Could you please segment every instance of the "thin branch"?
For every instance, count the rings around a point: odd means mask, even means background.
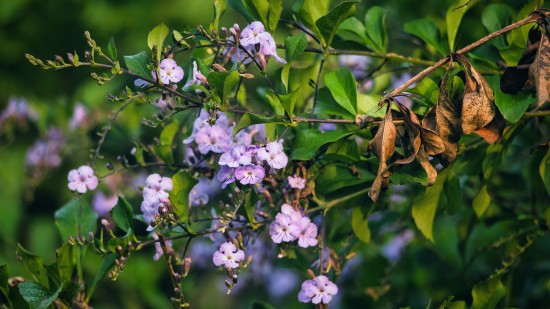
[[[311,112],[311,116],[313,119],[316,104],[317,100],[319,84],[320,83],[320,79],[325,61],[324,55],[323,58],[321,60],[317,76],[315,84],[315,88],[314,92],[313,103]]]

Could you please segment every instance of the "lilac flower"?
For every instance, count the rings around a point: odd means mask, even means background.
[[[244,165],[250,164],[252,160],[252,155],[247,151],[247,147],[244,145],[234,145],[229,151],[222,154],[218,162],[221,166],[226,165],[235,168]]]
[[[85,193],[88,189],[93,190],[97,187],[98,183],[98,179],[94,174],[94,170],[88,166],[82,166],[77,169],[69,171],[68,178],[69,183],[68,186],[71,191],[76,191],[80,193]]]
[[[240,181],[241,184],[255,184],[261,182],[265,176],[265,171],[263,167],[258,165],[249,164],[244,166],[238,167],[235,171],[235,178]]]
[[[195,139],[196,134],[203,128],[207,126],[209,126],[208,119],[209,121],[209,116],[207,112],[203,109],[202,108],[199,114],[199,117],[194,121],[192,134],[183,141],[184,144],[188,144],[192,143]]]
[[[237,247],[233,243],[229,242],[224,242],[220,247],[218,251],[213,254],[213,261],[216,266],[220,266],[223,265],[227,268],[235,268],[239,267],[239,263],[243,261],[245,257],[245,253],[241,250],[237,250]]]
[[[319,131],[324,132],[334,130],[338,129],[337,128],[336,124],[332,123],[321,123],[319,126]]]
[[[267,39],[267,35],[271,36],[269,33],[265,32],[265,28],[263,24],[258,21],[254,21],[246,27],[241,33],[241,45],[244,46],[259,44],[263,40]]]
[[[118,201],[118,196],[115,194],[112,195],[107,197],[103,192],[99,192],[95,193],[93,198],[92,205],[94,210],[97,214],[98,216],[103,217],[107,215],[116,205]]]
[[[193,85],[197,85],[198,86],[202,84],[207,84],[207,80],[205,76],[198,70],[196,61],[193,61],[193,72],[192,79],[191,79],[184,85],[183,90],[186,90]]]
[[[297,211],[290,205],[286,203],[281,206],[281,213],[290,216],[291,219],[295,222],[299,221],[303,217],[301,213]]]
[[[147,227],[147,231],[149,231],[153,230],[153,228],[150,224],[155,218],[158,213],[158,209],[160,205],[160,200],[143,200],[141,206],[141,211],[143,215],[145,222],[150,225]]]
[[[259,160],[266,161],[272,168],[277,169],[281,169],[285,167],[288,162],[288,158],[283,151],[282,144],[283,140],[280,140],[276,142],[271,142],[266,145],[266,147],[262,148],[257,151],[257,156]]]
[[[69,122],[69,128],[73,130],[84,126],[86,125],[88,114],[86,107],[82,104],[81,103],[77,103],[76,105],[75,103],[73,114]]]
[[[332,297],[338,293],[338,289],[336,285],[332,282],[324,275],[320,275],[311,280],[307,280],[302,283],[301,289],[298,295],[298,300],[305,303],[310,302],[317,304],[321,303],[328,304],[332,299]]]
[[[285,64],[287,63],[285,59],[279,57],[276,51],[277,47],[275,42],[272,36],[268,33],[269,37],[265,40],[261,42],[260,47],[260,53],[266,56],[270,56],[274,57],[276,61]]]
[[[298,232],[298,227],[293,219],[287,214],[279,213],[276,217],[274,221],[270,224],[270,228],[269,232],[272,239],[274,243],[289,242],[294,241]]]
[[[143,190],[143,195],[145,200],[159,200],[163,198],[167,198],[169,194],[165,191],[172,191],[173,185],[171,178],[166,177],[162,177],[158,174],[155,173],[148,176],[146,180],[146,186]]]
[[[203,154],[206,154],[211,151],[217,153],[222,153],[230,149],[232,143],[230,134],[229,134],[227,129],[217,124],[212,126],[208,125],[198,131],[195,137],[195,142],[197,143],[199,151]]]
[[[55,168],[61,164],[61,152],[66,143],[62,131],[57,128],[50,128],[47,133],[46,139],[40,139],[36,141],[26,154],[26,163],[29,168],[39,168],[43,167],[48,168]]]
[[[297,227],[297,231],[294,236],[298,239],[298,245],[303,248],[307,248],[308,247],[317,245],[318,241],[316,238],[317,236],[317,226],[313,223],[311,221],[308,217],[303,217],[298,221],[296,225]]]
[[[306,180],[297,176],[298,175],[293,175],[295,176],[288,176],[288,182],[291,188],[298,189],[303,189],[305,188]]]
[[[198,182],[191,190],[189,196],[189,201],[190,205],[194,206],[198,206],[205,205],[209,202],[210,196],[215,194],[221,189],[220,184],[217,180],[210,180],[205,177],[201,177]]]
[[[37,116],[35,112],[31,109],[26,99],[23,98],[11,97],[8,102],[7,106],[0,115],[0,125],[9,119],[13,119],[15,122],[20,123],[24,122],[27,120],[35,120]]]
[[[225,165],[221,167],[221,168],[217,175],[217,180],[221,182],[222,182],[222,189],[225,189],[229,184],[234,182],[235,180],[235,169]]]
[[[382,247],[381,252],[382,255],[391,262],[396,262],[400,259],[403,252],[406,246],[411,242],[414,237],[414,233],[411,229],[407,229],[394,237],[387,243]]]
[[[169,84],[170,82],[177,83],[182,80],[184,76],[184,71],[173,59],[167,58],[160,61],[159,71],[160,79],[163,84]],[[153,79],[156,80],[156,72],[153,72]]]

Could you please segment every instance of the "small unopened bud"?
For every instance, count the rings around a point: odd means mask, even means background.
[[[114,170],[114,167],[112,163],[111,162],[107,162],[105,165],[106,168],[111,171]]]
[[[314,278],[316,277],[314,272],[312,271],[314,270],[309,269],[307,270],[308,276],[311,276],[309,277]]]
[[[86,50],[84,54],[86,61],[90,62],[92,59],[92,57],[90,51]]]
[[[64,64],[65,63],[64,59],[60,56],[59,55],[55,55],[55,56],[56,62],[57,60],[60,64]]]
[[[120,253],[122,253],[123,249],[122,246],[118,245],[120,246],[117,246],[117,251]]]
[[[227,288],[231,289],[233,285],[230,281],[226,279],[224,283],[225,283],[226,287],[229,287]],[[229,291],[228,292],[229,294]]]
[[[188,274],[189,273],[192,262],[192,259],[190,258],[185,258],[184,261],[184,268],[183,275],[185,278]]]
[[[107,219],[103,219],[102,218],[101,223],[104,227],[106,229],[110,229],[110,224],[108,220]]]
[[[229,36],[228,35],[228,31],[226,27],[222,27],[221,30],[222,35],[225,37]]]
[[[74,58],[73,54],[69,53],[67,53],[67,60],[68,58],[69,62],[74,63],[75,61],[74,62]]]
[[[93,240],[94,238],[94,233],[90,231],[88,235],[90,240]]]
[[[253,258],[253,255],[249,255],[247,259],[245,264],[246,266],[250,264]]]
[[[234,284],[237,284],[238,280],[238,276],[236,274],[232,276],[232,280]]]

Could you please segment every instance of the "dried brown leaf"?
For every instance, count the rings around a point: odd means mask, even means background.
[[[425,151],[424,147],[421,147],[420,151],[419,151],[417,156],[417,160],[427,173],[427,185],[430,186],[434,184],[436,180],[437,176],[437,170],[433,167],[429,161],[429,156],[427,152]]]
[[[380,162],[377,175],[368,194],[371,199],[376,202],[382,189],[389,185],[389,178],[391,174],[390,172],[386,170],[387,165],[387,161],[393,154],[395,150],[395,142],[397,133],[395,125],[393,121],[390,102],[388,101],[386,115],[382,121],[376,134],[369,144],[369,147],[374,154],[380,159]]]
[[[539,108],[544,104],[550,100],[550,41],[547,33],[546,35],[542,35],[540,41],[536,56],[534,61],[530,68],[529,73],[530,80],[534,83],[536,89],[537,95],[537,105]]]
[[[463,65],[469,69],[471,76],[465,69],[466,78],[461,117],[462,125],[462,129],[465,134],[469,134],[485,127],[493,120],[495,116],[494,95],[492,90],[483,77],[464,59],[462,59]]]

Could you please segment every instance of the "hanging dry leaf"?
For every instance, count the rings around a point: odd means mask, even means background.
[[[511,94],[515,94],[522,90],[526,90],[535,91],[535,84],[529,79],[529,73],[531,65],[534,61],[540,45],[541,33],[540,29],[536,26],[529,30],[526,46],[521,58],[518,62],[517,66],[511,66],[506,68],[501,77],[500,84],[500,90],[505,93]]]
[[[546,102],[550,101],[550,46],[549,33],[546,33],[540,37],[539,45],[536,56],[531,66],[529,71],[529,75],[530,81],[532,81],[536,89],[537,95],[537,107],[541,107]]]
[[[388,101],[386,115],[382,121],[376,134],[369,144],[369,147],[374,154],[380,159],[380,162],[377,175],[368,194],[371,199],[376,202],[382,189],[389,185],[389,179],[391,172],[386,170],[387,165],[387,161],[393,154],[395,150],[396,130],[395,124],[393,122],[391,107],[391,103]]]
[[[434,184],[436,180],[437,176],[437,170],[433,167],[429,161],[429,156],[427,152],[425,150],[423,146],[418,153],[417,157],[417,160],[427,173],[427,181],[428,179],[427,185],[430,186]]]
[[[437,105],[428,112],[422,121],[423,127],[435,131],[442,141],[444,145],[444,149],[440,154],[441,161],[444,166],[447,166],[453,162],[456,158],[457,144],[462,134],[461,119],[461,100],[451,101],[447,93],[447,85],[448,75],[452,67],[452,62],[450,62],[446,72],[441,82]]]
[[[462,129],[465,134],[469,134],[487,126],[491,122],[495,116],[494,95],[492,90],[482,76],[464,59],[461,60],[465,68],[465,73],[466,77],[462,108],[461,121],[462,119]],[[467,73],[469,69],[470,74]]]

